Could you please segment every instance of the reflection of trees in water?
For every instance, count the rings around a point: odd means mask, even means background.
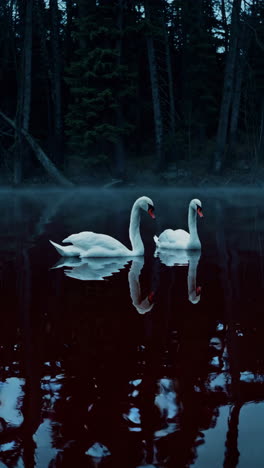
[[[208,372],[209,353],[208,348],[208,325],[199,343],[205,341],[204,345],[195,349],[190,349],[190,328],[186,325],[186,330],[182,333],[180,350],[178,354],[177,368],[166,368],[168,361],[167,355],[169,340],[169,325],[171,318],[161,321],[164,326],[160,327],[161,317],[164,312],[168,316],[173,310],[164,311],[155,309],[152,314],[148,314],[143,317],[145,331],[144,346],[141,346],[137,354],[134,358],[139,361],[139,370],[137,370],[137,362],[127,365],[127,359],[123,360],[119,353],[112,353],[110,359],[104,356],[103,361],[107,360],[107,365],[102,370],[98,369],[96,381],[97,388],[93,397],[88,398],[89,390],[86,394],[86,405],[84,399],[82,407],[87,420],[83,424],[87,431],[82,430],[77,443],[73,442],[71,446],[71,453],[80,460],[81,454],[85,448],[97,441],[105,445],[111,453],[112,466],[117,466],[121,464],[128,466],[135,466],[140,463],[174,463],[179,457],[182,463],[188,463],[195,458],[195,445],[201,429],[209,427],[215,412],[215,403],[213,399],[209,406],[204,408],[204,402],[208,395],[205,387],[200,380],[206,379]],[[159,414],[155,401],[157,394],[157,380],[164,376],[164,372],[172,374],[172,380],[177,387],[174,394],[180,397],[179,405],[183,408],[177,416],[177,420],[173,419],[166,424],[175,425],[171,433],[165,429],[163,418]],[[129,414],[130,405],[128,401],[128,383],[134,366],[135,373],[141,378],[142,383],[134,400],[134,409],[138,408],[140,417],[134,419],[133,431],[128,431],[128,426],[122,418],[123,413]],[[75,407],[73,403],[73,411],[70,418],[68,410],[63,412],[65,419],[61,427],[69,427],[68,440],[75,437],[77,429],[70,424]],[[76,363],[70,367],[76,370],[78,361],[85,352],[85,337],[79,329],[78,336],[79,340],[83,342],[79,348],[83,351],[75,356]],[[78,402],[77,414],[82,413],[79,404],[82,399],[79,398],[80,385],[76,383],[74,402]],[[66,466],[66,452],[69,458],[69,447],[66,449],[64,463],[62,454],[59,455],[61,466]],[[81,382],[88,381],[82,369]],[[157,432],[164,430],[164,436],[158,439]],[[74,415],[75,420],[79,422],[84,420]],[[172,460],[167,460],[170,453]],[[127,351],[124,345],[122,352]],[[201,363],[204,370],[201,374]],[[64,443],[67,444],[67,436]],[[196,360],[194,364],[194,354]]]
[[[98,441],[112,453],[103,459],[101,466],[124,466],[133,468],[150,464],[167,467],[190,465],[197,458],[197,447],[205,441],[203,431],[216,425],[220,407],[231,403],[226,438],[225,467],[237,467],[239,456],[237,444],[240,407],[247,401],[264,398],[263,383],[255,378],[261,370],[256,363],[262,349],[253,347],[254,335],[240,331],[234,311],[239,303],[241,287],[239,279],[240,264],[235,250],[229,247],[224,229],[224,207],[220,202],[217,207],[216,246],[219,257],[216,261],[219,268],[219,294],[224,297],[223,316],[217,326],[217,316],[198,305],[193,306],[182,293],[181,285],[186,288],[186,270],[183,277],[174,275],[171,270],[164,270],[154,259],[152,284],[155,295],[155,305],[148,314],[140,316],[132,309],[127,281],[128,267],[115,280],[121,287],[112,289],[113,284],[75,286],[74,291],[61,291],[61,275],[57,275],[52,285],[54,296],[49,299],[43,298],[46,291],[37,299],[32,292],[32,285],[37,268],[32,261],[30,250],[34,236],[24,218],[24,211],[16,200],[16,218],[19,226],[26,225],[15,250],[12,267],[17,273],[14,289],[19,299],[19,307],[10,309],[19,310],[19,314],[13,313],[0,331],[4,347],[1,351],[2,363],[0,368],[1,382],[14,375],[25,378],[21,405],[24,421],[18,428],[2,420],[1,444],[10,443],[10,450],[1,452],[0,459],[9,467],[16,467],[21,456],[26,467],[33,467],[39,440],[33,436],[45,417],[50,417],[53,443],[58,452],[50,463],[50,468],[73,466],[95,466],[95,460],[84,454]],[[251,369],[255,374],[250,382],[240,380],[241,369]],[[241,357],[242,342],[246,342],[250,352]],[[102,308],[106,302],[111,310],[114,303],[116,307],[112,315]],[[44,224],[52,219],[48,212],[42,216]],[[42,236],[42,220],[38,226],[36,236]],[[90,308],[84,308],[84,293]],[[221,384],[214,383],[221,376]],[[63,293],[65,297],[60,305]]]
[[[238,448],[239,416],[241,407],[252,398],[254,399],[263,398],[264,394],[264,388],[262,384],[257,383],[257,377],[250,382],[245,382],[241,381],[241,373],[245,370],[251,369],[256,371],[256,355],[261,351],[257,348],[250,318],[245,320],[243,297],[245,302],[247,298],[247,283],[242,275],[245,271],[244,266],[241,264],[243,260],[242,254],[239,255],[239,250],[241,243],[240,239],[231,239],[231,242],[227,242],[229,232],[225,232],[224,221],[224,217],[225,203],[218,201],[215,207],[218,222],[216,228],[216,238],[218,254],[219,254],[218,263],[220,267],[220,286],[224,293],[224,334],[222,338],[222,362],[224,370],[223,374],[226,382],[224,388],[228,398],[228,402],[231,403],[226,437],[224,467],[236,467],[239,461],[240,454]],[[247,244],[250,250],[255,240],[252,235]],[[241,325],[241,320],[245,322],[246,326]],[[247,308],[247,318],[250,312]],[[243,347],[246,352],[243,354]],[[243,229],[239,235],[243,234]]]
[[[216,202],[217,225],[216,236],[217,247],[219,258],[218,263],[221,269],[220,278],[220,282],[224,295],[224,313],[226,328],[225,344],[226,348],[226,354],[225,359],[227,362],[227,366],[231,381],[228,387],[228,391],[231,401],[234,405],[234,409],[231,410],[228,426],[224,466],[236,467],[239,457],[239,453],[237,448],[238,422],[239,411],[241,406],[240,399],[239,383],[240,377],[237,345],[236,324],[236,318],[234,314],[238,291],[237,277],[238,273],[238,264],[237,253],[235,249],[229,250],[226,243],[226,235],[224,231],[224,224],[223,207],[220,202]]]
[[[2,337],[2,343],[7,342],[6,346],[2,346],[2,355],[5,359],[5,366],[0,369],[2,382],[6,382],[9,375],[23,376],[24,381],[23,388],[23,395],[16,395],[12,392],[8,398],[10,406],[19,407],[23,416],[21,424],[14,426],[11,421],[6,421],[2,418],[0,441],[2,450],[0,458],[10,468],[17,465],[19,459],[21,464],[23,459],[24,466],[30,468],[35,466],[35,454],[36,444],[33,437],[41,421],[41,365],[43,358],[40,353],[43,348],[42,334],[37,321],[32,314],[32,270],[29,253],[29,249],[37,237],[43,233],[45,224],[49,222],[59,207],[62,197],[57,198],[56,202],[45,207],[41,216],[34,229],[31,228],[32,218],[32,211],[25,206],[33,200],[16,194],[12,195],[11,201],[12,211],[9,203],[2,219],[4,225],[6,224],[7,239],[4,243],[6,257],[8,253],[8,267],[4,273],[8,275],[13,270],[12,280],[7,283],[6,298],[10,299],[10,304],[5,304],[5,313],[11,326],[7,327],[7,333],[11,328],[11,332],[16,331],[16,335],[8,333]],[[10,317],[9,310],[18,312]],[[6,287],[6,282],[2,281],[2,286]],[[29,214],[29,220],[25,219]],[[13,303],[13,298],[17,299]],[[7,414],[7,418],[11,415]]]

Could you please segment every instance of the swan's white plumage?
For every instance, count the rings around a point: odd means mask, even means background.
[[[92,232],[86,231],[78,234],[74,234],[68,237],[61,242],[65,243],[70,242],[74,245],[73,246],[80,250],[80,254],[79,254],[81,258],[88,257],[97,257],[120,256],[127,256],[131,255],[131,251],[126,247],[122,243],[116,239],[108,235],[103,234],[99,234]]]
[[[102,247],[103,249],[106,245],[113,250],[125,247],[121,242],[114,238],[108,235],[104,234],[99,234],[89,231],[85,231],[77,234],[73,234],[66,238],[61,242],[66,243],[70,243],[86,252],[88,250],[96,244],[97,247]]]
[[[167,230],[163,231],[159,237],[155,236],[154,238],[155,244],[156,242],[157,247],[160,247],[164,249],[185,249],[187,244],[190,240],[190,234],[184,230],[180,229],[174,231],[171,229],[165,229]],[[174,246],[176,245],[177,247]]]
[[[148,211],[153,218],[154,204],[150,198],[144,196],[137,199],[134,204],[131,211],[129,231],[129,235],[132,246],[132,250],[129,249],[118,240],[108,235],[95,233],[90,231],[86,231],[71,235],[64,239],[62,243],[71,243],[71,245],[65,247],[50,241],[59,253],[63,256],[80,256],[81,258],[90,257],[112,257],[139,256],[144,254],[144,248],[139,229],[140,223],[140,210]],[[151,213],[149,210],[151,207]]]
[[[69,257],[80,256],[81,252],[82,253],[80,248],[78,248],[73,245],[66,246],[62,246],[50,240],[50,242],[55,248],[61,256]]]
[[[201,249],[201,244],[198,236],[197,229],[197,208],[200,209],[199,215],[203,217],[201,210],[202,205],[200,200],[196,199],[192,199],[189,205],[188,218],[189,232],[181,229],[174,230],[170,229],[167,229],[158,236],[160,237],[154,236],[154,241],[156,245],[157,249],[178,249],[197,250]]]

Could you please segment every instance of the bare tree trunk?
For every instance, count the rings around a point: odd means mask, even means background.
[[[33,6],[33,0],[28,0],[26,4],[24,35],[24,42],[21,60],[20,74],[17,109],[16,122],[16,128],[18,129],[16,141],[16,149],[14,155],[14,184],[16,185],[21,183],[22,179],[22,162],[23,158],[26,154],[23,150],[21,138],[21,129],[28,131],[29,127],[31,104],[31,81],[32,59],[32,28]]]
[[[16,63],[16,52],[14,46],[15,39],[14,16],[14,0],[10,0],[8,3],[6,0],[0,0],[1,22],[1,69],[0,76],[2,82],[2,79],[6,80],[9,74],[10,66],[11,62],[15,67]],[[8,109],[11,103],[10,96],[8,92],[3,98],[2,104]]]
[[[230,107],[233,93],[233,87],[237,53],[237,49],[239,26],[239,17],[241,4],[241,0],[234,0],[233,4],[231,24],[230,41],[230,47],[226,59],[226,63],[224,80],[222,98],[218,128],[216,142],[216,149],[215,149],[213,165],[215,171],[218,172],[221,170],[223,164],[225,148],[227,139],[227,133],[229,118]]]
[[[160,168],[162,160],[163,152],[163,125],[161,109],[161,104],[158,77],[157,64],[155,51],[153,38],[151,33],[147,33],[146,39],[147,41],[147,49],[149,65],[151,86],[154,117],[155,132],[156,146],[156,155],[157,159],[156,164],[156,169]],[[145,0],[145,14],[146,18],[150,23],[151,18],[148,0]]]
[[[119,134],[115,143],[115,168],[116,176],[123,178],[125,171],[125,154],[123,136]],[[122,59],[122,42],[123,20],[124,0],[118,0],[117,27],[119,34],[116,43],[117,58],[116,61],[117,67],[120,67]],[[122,127],[124,121],[123,106],[121,99],[122,98],[117,99],[115,113],[116,124],[119,130]]]
[[[248,30],[248,29],[244,24],[243,30],[241,33],[241,42],[237,52],[237,64],[235,72],[234,82],[234,86],[233,99],[231,105],[230,131],[230,143],[231,149],[234,149],[235,145],[237,141],[237,136],[239,117],[240,106],[242,89],[242,85],[247,54],[250,44],[252,35]]]
[[[22,145],[21,134],[19,131],[16,136],[16,140],[14,152],[14,156],[13,177],[13,182],[15,186],[20,184],[22,180]]]
[[[51,92],[52,80],[51,75],[49,55],[46,43],[47,37],[47,33],[44,22],[45,14],[45,5],[44,0],[35,0],[36,19],[38,38],[39,36],[40,47],[41,61],[45,79],[45,83],[42,89],[43,94],[45,93],[46,97],[47,107],[47,116],[48,138],[48,147],[51,153],[51,143],[53,132],[52,114],[51,107]]]
[[[228,30],[226,14],[225,1],[226,0],[221,0],[221,5],[222,21],[224,32],[224,33],[225,53],[227,54],[228,50],[228,45],[229,41],[228,36]]]
[[[259,157],[258,159],[263,159],[264,155],[264,97],[262,100],[261,113],[261,115],[259,131],[259,138],[258,147],[257,149]]]
[[[54,123],[54,142],[53,147],[54,159],[57,163],[60,168],[63,163],[63,121],[62,114],[61,91],[61,70],[62,66],[61,59],[61,50],[59,36],[58,4],[56,0],[50,0],[51,20],[51,34],[52,56],[51,76],[52,80],[52,96]]]
[[[176,121],[175,116],[175,105],[174,86],[172,69],[171,60],[171,56],[168,36],[168,32],[167,30],[165,18],[163,18],[164,35],[165,43],[165,50],[166,64],[168,79],[169,98],[170,120],[170,128],[171,134],[175,134],[175,125]]]
[[[66,37],[65,41],[66,47],[65,46],[66,59],[66,63],[69,63],[72,57],[72,40],[71,36],[73,25],[73,0],[67,0],[66,5],[66,15],[67,19],[66,28]]]
[[[40,48],[44,74],[46,78],[45,89],[43,85],[43,90],[46,94],[47,110],[48,132],[48,143],[49,153],[53,155],[53,159],[59,167],[63,165],[63,144],[64,138],[63,125],[61,91],[62,74],[61,65],[61,50],[59,38],[58,9],[57,4],[57,0],[50,0],[51,22],[51,55],[46,46],[47,34],[44,23],[45,13],[45,4],[43,0],[35,0],[36,4],[36,8],[38,32],[40,43]]]
[[[37,31],[40,43],[40,47],[42,67],[43,67],[45,72],[47,76],[46,76],[48,80],[51,80],[50,67],[47,47],[46,44],[46,34],[47,34],[44,23],[45,11],[45,5],[44,0],[35,0],[36,21],[37,25]]]
[[[230,124],[230,142],[231,148],[235,147],[237,140],[237,135],[239,116],[241,96],[242,83],[243,75],[243,69],[242,60],[240,56],[238,59],[236,73],[234,91],[232,103],[231,115]]]
[[[31,109],[31,88],[32,66],[32,27],[33,5],[33,0],[28,0],[27,3],[26,18],[25,29],[24,52],[23,50],[24,58],[24,64],[23,68],[24,76],[23,104],[22,113],[22,127],[25,131],[29,131],[29,125]]]

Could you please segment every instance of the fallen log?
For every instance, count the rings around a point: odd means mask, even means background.
[[[21,129],[21,133],[33,151],[38,160],[43,167],[50,176],[60,184],[66,186],[73,186],[73,183],[66,178],[57,168],[51,160],[47,156],[39,145],[29,133],[23,129]],[[2,112],[0,110],[0,115],[4,121],[8,123],[12,128],[17,129],[15,122],[8,117]]]

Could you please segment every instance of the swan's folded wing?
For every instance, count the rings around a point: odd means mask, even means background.
[[[62,242],[65,243],[71,242],[75,246],[85,251],[89,251],[91,249],[95,247],[100,248],[100,247],[108,250],[122,250],[126,249],[127,250],[125,246],[120,242],[112,237],[105,234],[100,234],[88,231],[85,231],[80,233],[71,235],[63,240]]]
[[[181,242],[185,241],[186,242],[188,241],[190,236],[189,233],[181,229],[174,230],[170,229],[166,229],[159,237],[159,242],[161,243],[170,242],[174,243],[177,242]]]
[[[73,234],[69,236],[62,241],[64,243],[71,243],[77,247],[78,247],[85,250],[89,249],[94,243],[95,241],[95,237],[99,235],[97,233],[97,235],[93,232],[88,231],[84,231],[76,234]]]
[[[171,229],[167,229],[161,233],[158,239],[160,243],[169,242],[174,242],[174,234],[176,232]]]

